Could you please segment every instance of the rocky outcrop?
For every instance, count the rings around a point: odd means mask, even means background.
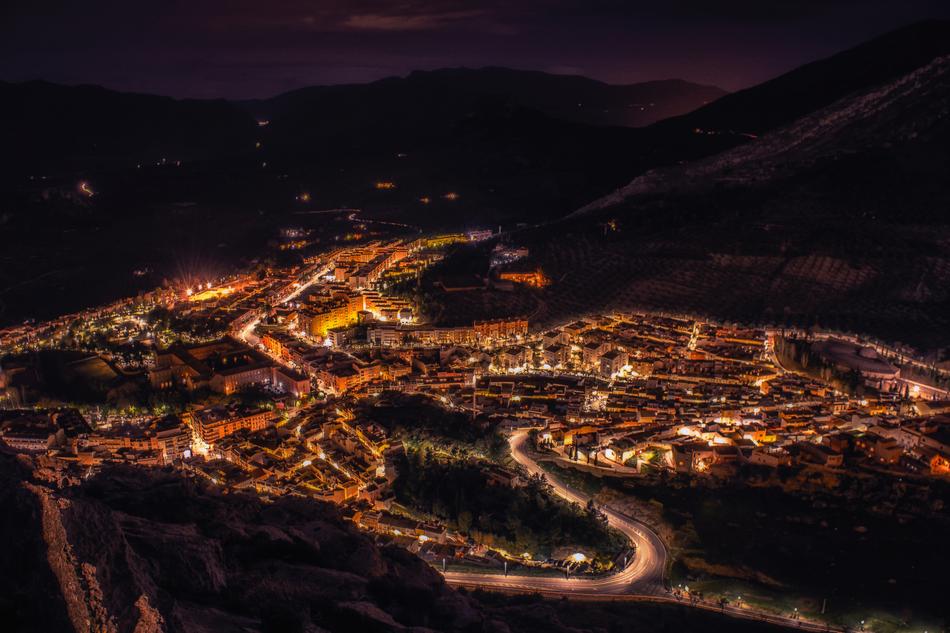
[[[336,507],[301,499],[281,499],[269,504],[249,495],[227,495],[172,472],[127,468],[108,469],[78,486],[40,472],[24,459],[2,454],[0,460],[6,506],[19,520],[22,531],[8,533],[13,548],[29,547],[33,564],[17,566],[38,568],[37,580],[45,576],[45,589],[25,587],[31,601],[45,599],[59,604],[60,617],[55,621],[18,617],[15,630],[136,633],[220,631],[341,631],[346,630],[477,631],[497,629],[478,604],[450,589],[436,572],[404,550],[381,548],[340,518]]]

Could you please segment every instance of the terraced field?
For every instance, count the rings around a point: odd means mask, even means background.
[[[671,253],[666,244],[626,240],[606,241],[597,236],[573,234],[533,253],[555,283],[538,295],[540,303],[532,321],[542,326],[592,311],[646,309],[693,313],[743,322],[759,322],[805,326],[815,325],[868,333],[926,348],[940,343],[950,322],[950,311],[944,310],[950,287],[950,258],[873,256],[857,260],[816,253],[801,255],[748,255],[724,253]]]

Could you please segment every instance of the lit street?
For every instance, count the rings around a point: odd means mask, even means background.
[[[606,507],[606,512],[610,526],[622,532],[635,547],[636,555],[623,570],[599,578],[527,576],[455,572],[444,573],[447,582],[452,585],[518,593],[524,592],[555,596],[575,596],[589,600],[606,599],[674,603],[740,618],[763,621],[810,631],[839,631],[843,629],[792,617],[769,614],[752,609],[695,600],[684,597],[672,597],[665,587],[666,548],[659,537],[647,527]],[[544,475],[556,494],[568,501],[584,505],[590,498],[548,475],[524,450],[528,435],[526,431],[520,431],[509,436],[512,457],[532,475]]]
[[[452,572],[446,573],[446,579],[452,584],[509,590],[576,595],[609,595],[622,594],[659,595],[665,593],[663,579],[666,562],[665,548],[659,537],[645,526],[622,516],[608,508],[604,508],[610,526],[622,532],[634,546],[636,554],[623,570],[598,578],[581,578],[539,577]],[[539,465],[528,456],[524,446],[528,437],[526,432],[522,431],[512,435],[509,440],[513,458],[533,475],[545,474]],[[551,477],[546,476],[556,494],[568,501],[583,505],[587,503],[588,497]]]

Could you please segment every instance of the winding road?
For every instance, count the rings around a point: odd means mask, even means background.
[[[609,524],[624,534],[635,547],[635,555],[625,568],[615,573],[595,578],[576,577],[526,576],[454,572],[444,573],[447,582],[454,585],[477,586],[488,589],[520,591],[530,591],[545,594],[591,596],[633,594],[643,596],[667,595],[664,583],[664,575],[666,564],[666,549],[659,537],[644,525],[609,508],[604,508]],[[545,474],[541,468],[523,449],[528,436],[526,431],[521,431],[509,437],[512,457],[531,474]],[[556,494],[568,501],[585,505],[590,497],[572,488],[552,477],[546,476]]]
[[[790,616],[786,616],[730,604],[722,605],[684,596],[674,596],[665,587],[666,548],[660,537],[642,523],[606,507],[605,511],[610,525],[623,533],[635,547],[635,556],[622,571],[596,578],[574,577],[569,578],[472,573],[450,571],[443,574],[448,584],[458,587],[477,588],[514,593],[532,593],[560,597],[567,596],[587,600],[600,600],[662,603],[673,604],[742,619],[768,623],[784,627],[813,632],[847,632],[847,628]],[[528,436],[527,431],[519,431],[509,437],[512,457],[531,474],[544,474],[556,494],[569,501],[585,505],[591,497],[546,474],[541,468],[524,450]]]

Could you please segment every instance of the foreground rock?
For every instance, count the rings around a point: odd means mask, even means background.
[[[2,556],[2,608],[17,630],[56,631],[181,631],[185,632],[362,630],[461,631],[505,630],[505,626],[486,617],[478,604],[448,588],[436,572],[404,550],[378,547],[339,517],[335,507],[289,497],[268,505],[249,495],[223,495],[175,473],[128,468],[112,468],[78,486],[47,480],[26,458],[0,454],[1,501],[7,514],[2,527],[6,547]]]
[[[379,546],[340,517],[337,507],[305,499],[283,498],[268,504],[251,495],[229,494],[175,472],[116,466],[82,481],[0,448],[0,505],[5,513],[0,526],[0,630],[13,632],[72,633],[260,633],[379,632],[546,633],[690,631],[765,631],[769,627],[676,606],[638,603],[594,603],[453,591],[438,573],[406,550]]]

